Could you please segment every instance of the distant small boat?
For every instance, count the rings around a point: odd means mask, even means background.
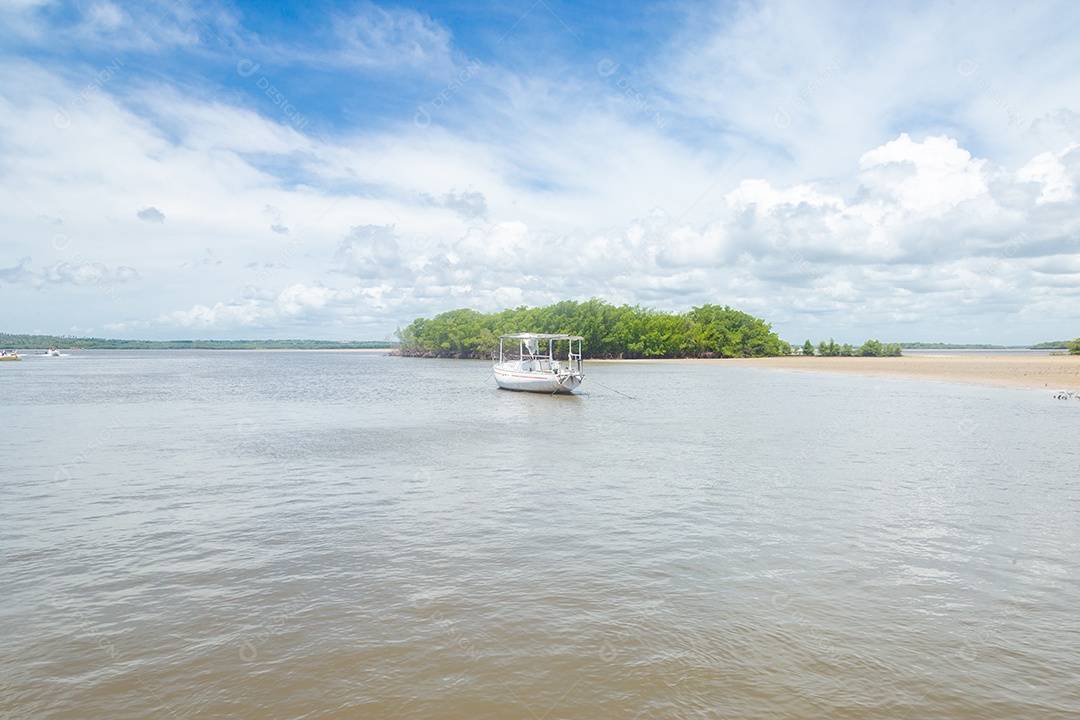
[[[510,390],[551,394],[571,394],[583,381],[581,336],[558,334],[519,333],[501,336],[498,358],[494,362],[493,370],[496,381],[500,388]],[[505,347],[509,340],[511,347]]]
[[[52,348],[47,351],[46,355],[52,357],[59,357],[61,354],[59,350],[55,348]]]
[[[22,359],[18,354],[17,351],[11,350],[0,351],[0,361],[18,361]]]

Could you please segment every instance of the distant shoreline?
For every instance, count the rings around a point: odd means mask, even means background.
[[[25,353],[29,353],[56,348],[64,352],[113,351],[208,351],[212,352],[261,351],[320,352],[379,352],[397,355],[397,347],[339,347],[335,346],[323,347],[266,347],[235,345],[187,345],[177,346],[164,342],[160,345],[91,347],[76,345],[71,346],[58,344],[52,344],[47,346],[13,345],[7,346]]]
[[[649,360],[587,360],[586,364],[624,363],[708,363],[791,372],[800,372],[937,381],[1027,389],[1080,390],[1080,357],[1065,355],[912,355],[897,357],[831,357],[785,356],[756,358]]]
[[[159,348],[155,347],[147,348],[89,348],[74,347],[60,349],[63,353],[98,352],[161,352],[165,351],[186,352],[196,351],[217,353],[254,352],[276,353],[281,352],[319,353],[354,353],[398,355],[397,348],[268,348],[249,347],[245,348],[208,348],[204,347],[190,348]],[[41,348],[31,348],[23,351],[23,355],[38,355]]]
[[[289,348],[202,348],[209,350],[242,351],[265,352],[309,352],[332,353],[379,353],[397,355],[397,348]]]

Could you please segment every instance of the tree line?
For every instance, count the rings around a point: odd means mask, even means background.
[[[397,347],[397,343],[386,341],[332,341],[310,340],[175,340],[161,341],[88,338],[65,336],[18,334],[0,333],[0,347],[18,349],[72,348],[85,349],[292,349],[392,349]]]
[[[831,337],[828,343],[821,341],[818,346],[816,355],[825,356],[842,356],[846,357],[855,356],[869,357],[892,356],[901,356],[903,348],[899,343],[883,343],[875,339],[868,340],[857,349],[846,343],[839,345]],[[803,355],[815,356],[815,348],[811,341],[807,338],[801,349]]]
[[[571,334],[584,336],[584,356],[590,358],[657,358],[758,357],[791,354],[791,345],[780,339],[764,320],[726,306],[708,304],[680,313],[665,312],[637,305],[614,305],[602,299],[594,298],[584,302],[566,301],[542,307],[520,307],[487,314],[470,309],[457,309],[439,314],[430,319],[420,318],[398,332],[401,354],[412,356],[474,358],[487,358],[498,348],[500,335],[525,332]]]

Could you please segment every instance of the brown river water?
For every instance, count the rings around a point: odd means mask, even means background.
[[[1080,703],[1080,402],[1054,400],[1050,392],[780,372],[707,363],[589,364],[579,397],[551,397],[498,391],[486,363],[398,358],[356,353],[87,351],[0,366],[0,718],[784,718],[1077,718]]]

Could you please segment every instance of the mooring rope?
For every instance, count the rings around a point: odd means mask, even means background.
[[[599,382],[594,379],[590,379],[591,383],[612,391],[618,394],[633,400],[637,400],[636,397],[622,392],[610,387],[603,384]]]

